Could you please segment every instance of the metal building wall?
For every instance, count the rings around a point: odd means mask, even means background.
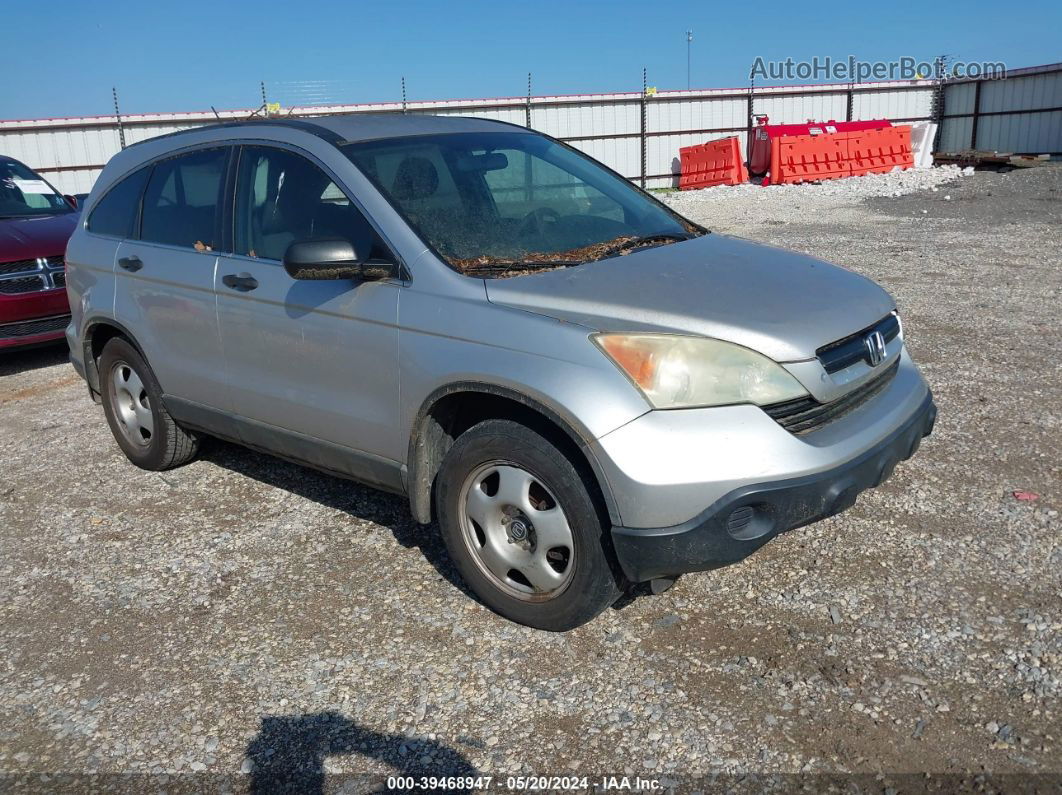
[[[946,85],[944,91],[944,110],[937,150],[954,152],[969,149],[1017,153],[1062,155],[1062,63],[1009,71],[1005,79],[966,80]]]
[[[883,118],[909,121],[933,118],[933,99],[939,84],[929,80],[795,86],[668,91],[644,95],[640,92],[569,96],[547,96],[315,106],[288,110],[297,117],[372,112],[430,113],[484,117],[532,127],[566,141],[629,178],[651,187],[673,187],[677,181],[679,148],[736,134],[744,152],[755,117],[766,114],[773,123]],[[983,148],[1062,152],[1062,65],[1013,71],[1007,80],[947,84],[939,150],[967,148],[972,137]],[[120,149],[122,134],[127,145],[184,128],[250,116],[251,110],[138,115],[121,117],[121,132],[115,117],[0,121],[0,153],[11,155],[38,170],[65,193],[87,193],[106,161]]]

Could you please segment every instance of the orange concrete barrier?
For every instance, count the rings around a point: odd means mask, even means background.
[[[697,189],[719,185],[735,185],[748,181],[748,172],[742,160],[739,139],[735,136],[693,146],[680,148],[680,159],[681,169],[679,185],[681,190]]]
[[[890,127],[820,135],[783,136],[772,138],[769,176],[763,184],[782,184],[815,181],[891,171],[895,168],[910,168],[914,165],[909,126]]]

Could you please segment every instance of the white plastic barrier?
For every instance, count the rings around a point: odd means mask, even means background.
[[[935,122],[919,121],[911,124],[911,145],[915,168],[930,168],[933,164],[932,148],[938,126]]]

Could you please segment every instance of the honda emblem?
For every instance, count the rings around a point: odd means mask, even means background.
[[[864,343],[866,350],[868,363],[873,367],[878,366],[884,359],[886,355],[885,341],[883,336],[880,331],[874,331],[866,336]]]

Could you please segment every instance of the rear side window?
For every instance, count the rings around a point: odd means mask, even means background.
[[[144,168],[125,178],[112,187],[96,205],[89,219],[88,228],[91,232],[125,238],[132,237],[141,193],[151,169]]]
[[[155,165],[144,194],[140,238],[144,241],[190,248],[200,251],[217,250],[220,246],[220,212],[228,149],[222,148],[199,151],[162,161]]]

